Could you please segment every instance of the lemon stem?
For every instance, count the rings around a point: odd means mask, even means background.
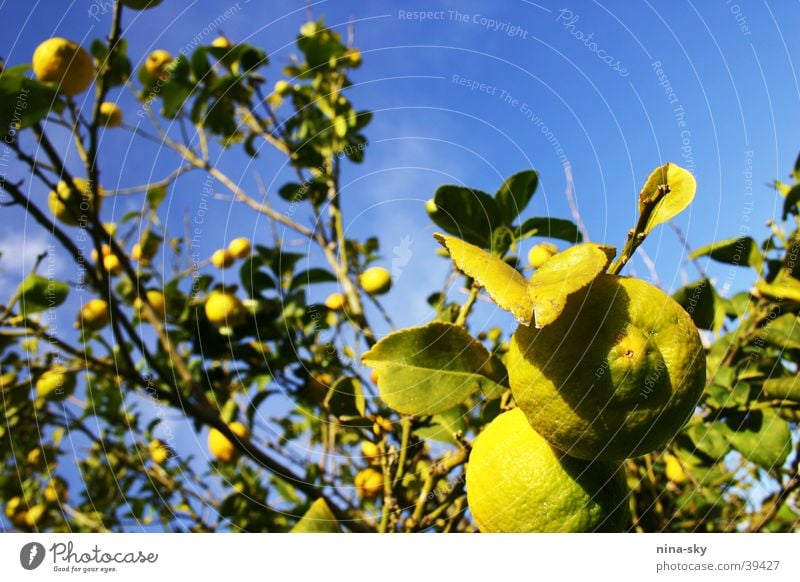
[[[618,275],[622,270],[638,248],[645,241],[647,234],[647,226],[654,211],[663,198],[670,192],[670,188],[668,184],[660,184],[656,189],[652,196],[642,200],[642,208],[636,226],[628,232],[628,237],[624,248],[619,258],[610,265],[607,272],[612,275]]]

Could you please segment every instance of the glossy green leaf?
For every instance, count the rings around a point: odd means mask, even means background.
[[[712,243],[697,249],[690,254],[689,258],[694,259],[705,256],[707,256],[719,262],[740,266],[749,266],[759,271],[763,261],[763,257],[758,245],[754,239],[750,237],[737,237]]]
[[[51,110],[58,111],[63,110],[63,105],[57,98],[57,92],[54,87],[39,82],[26,76],[27,71],[31,68],[27,65],[21,65],[16,67],[5,69],[0,72],[0,138],[12,141],[16,139],[15,135],[16,131],[29,127],[46,117]]]
[[[766,469],[773,469],[782,466],[785,462],[792,449],[791,431],[786,421],[770,410],[754,410],[745,415],[728,418],[721,426],[726,437],[733,447],[741,453],[744,458]]]
[[[800,184],[799,184],[792,187],[788,192],[785,197],[783,205],[782,218],[785,221],[790,214],[798,214],[798,204],[800,204]]]
[[[149,188],[146,193],[146,200],[149,207],[154,210],[157,210],[165,198],[168,192],[167,186],[162,185]]]
[[[473,279],[486,290],[489,295],[501,308],[511,312],[520,323],[527,325],[531,322],[533,305],[528,293],[528,283],[520,273],[503,261],[472,244],[456,238],[436,233],[433,237],[447,249],[457,268]]]
[[[525,220],[517,229],[515,234],[518,241],[535,236],[539,237],[554,238],[567,241],[571,243],[577,243],[582,242],[583,238],[577,226],[571,220],[543,217],[536,217]]]
[[[66,300],[69,290],[69,286],[65,283],[36,274],[32,274],[21,283],[18,291],[20,298],[20,304],[23,310],[23,315],[27,316],[36,313],[59,306]]]
[[[763,391],[765,396],[771,399],[788,400],[796,402],[800,402],[800,376],[795,375],[793,376],[774,378],[770,378],[765,381],[763,385]]]
[[[696,449],[707,455],[710,459],[720,460],[726,455],[731,447],[719,422],[710,424],[694,424],[687,428],[686,433],[692,441]]]
[[[439,322],[434,322],[427,325],[400,330],[389,334],[362,356],[364,364],[376,370],[381,397],[390,407],[402,413],[418,416],[439,414],[461,403],[478,389],[490,392],[496,390],[496,384],[505,382],[505,370],[500,368],[483,345],[472,337],[461,327]]]
[[[659,186],[668,186],[668,193],[662,197],[656,204],[644,226],[644,234],[649,233],[655,227],[672,219],[689,206],[696,193],[696,180],[690,172],[673,163],[667,163],[657,169],[650,175],[639,196],[639,213],[643,213],[648,205],[659,198]]]
[[[781,272],[770,284],[763,280],[759,280],[756,284],[756,290],[762,295],[777,302],[788,301],[792,301],[800,303],[800,280],[782,273]]]
[[[440,187],[436,192],[433,199],[434,205],[428,206],[429,214],[433,222],[450,234],[458,237],[482,248],[489,248],[492,240],[492,231],[502,224],[500,212],[494,199],[489,195],[481,191],[457,186],[446,185]]]
[[[697,327],[704,329],[718,331],[724,323],[727,309],[724,300],[719,297],[710,281],[704,278],[684,286],[673,294],[673,299],[689,313]]]
[[[761,335],[762,339],[770,343],[783,349],[800,349],[800,320],[797,315],[787,313],[776,318],[768,322],[762,330]]]
[[[505,225],[510,226],[517,217],[528,205],[535,192],[538,185],[538,174],[534,169],[517,173],[507,179],[495,195],[495,199],[501,216]]]
[[[466,407],[462,406],[457,406],[449,410],[443,412],[432,417],[430,425],[418,428],[414,432],[420,437],[429,440],[433,440],[447,443],[456,444],[455,433],[466,431],[466,424],[465,417],[467,413]]]
[[[290,531],[290,533],[340,533],[342,529],[324,498],[319,498],[314,502],[303,516]]]
[[[535,327],[541,328],[555,321],[562,312],[566,304],[568,296],[578,291],[588,285],[605,270],[615,253],[613,247],[589,243],[577,245],[555,255],[536,270],[530,280],[528,291],[533,304]]]

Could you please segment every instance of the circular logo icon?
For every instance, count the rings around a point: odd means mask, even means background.
[[[20,562],[23,568],[27,570],[33,570],[41,565],[45,557],[45,549],[42,544],[35,542],[30,542],[23,546],[20,552]]]

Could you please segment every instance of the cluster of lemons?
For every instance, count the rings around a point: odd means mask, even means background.
[[[630,526],[628,490],[622,466],[625,458],[639,456],[664,446],[691,416],[705,385],[705,357],[697,330],[688,314],[675,301],[656,287],[637,279],[601,274],[585,287],[569,296],[564,310],[555,321],[542,327],[520,325],[512,338],[505,361],[516,408],[503,412],[484,429],[473,445],[466,473],[469,508],[481,532],[562,532],[621,531]],[[558,251],[550,244],[534,246],[529,255],[530,266],[540,268]],[[669,478],[686,478],[668,461]]]

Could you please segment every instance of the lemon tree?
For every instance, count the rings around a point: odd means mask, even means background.
[[[47,252],[30,263],[30,272],[0,295],[0,483],[1,527],[21,531],[128,531],[146,526],[171,531],[367,532],[578,531],[789,531],[796,529],[798,494],[796,429],[800,419],[798,217],[800,165],[794,167],[792,184],[776,183],[780,214],[762,241],[753,232],[718,241],[702,240],[691,255],[709,274],[668,295],[625,271],[636,250],[691,203],[697,186],[691,173],[671,162],[642,175],[643,187],[629,198],[638,215],[630,231],[587,242],[573,220],[534,212],[540,175],[525,167],[486,190],[445,183],[420,204],[452,276],[428,297],[429,321],[384,333],[375,318],[394,320],[384,301],[401,293],[395,249],[382,246],[381,236],[357,235],[349,228],[357,200],[344,185],[368,154],[371,114],[352,101],[364,56],[344,29],[313,19],[275,42],[294,54],[278,59],[246,40],[216,32],[183,49],[165,36],[164,44],[130,55],[124,31],[131,22],[158,25],[165,0],[117,0],[96,39],[40,38],[26,59],[19,53],[0,70],[0,133],[10,161],[7,179],[0,181],[5,205],[48,242]],[[213,184],[213,210],[204,208],[204,244],[165,216],[175,207],[174,192],[196,191],[198,182]],[[173,170],[141,184],[141,172],[118,172],[117,139],[138,156],[159,148],[159,167]],[[714,286],[714,264],[746,270],[753,287],[730,297]],[[266,185],[230,171],[272,158],[287,168]],[[236,220],[219,229],[221,203],[251,212],[258,229],[244,231]],[[480,301],[498,306],[482,328],[474,312]],[[56,257],[61,270],[47,268]]]

